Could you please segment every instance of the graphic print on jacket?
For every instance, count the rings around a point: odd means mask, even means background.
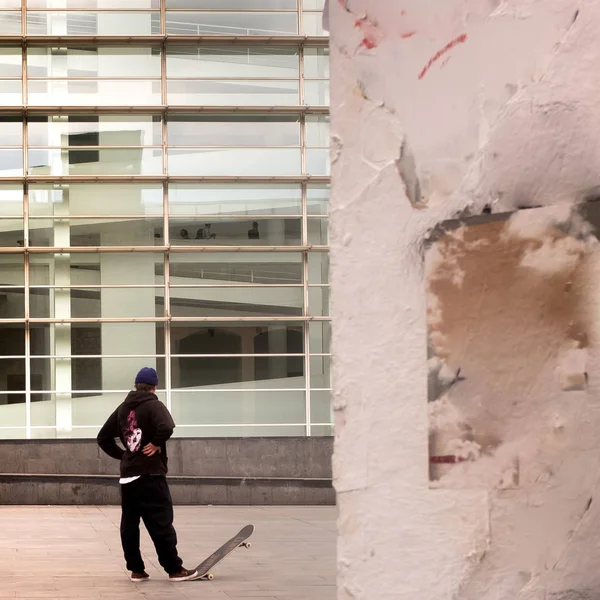
[[[131,453],[135,453],[140,449],[142,437],[142,431],[138,426],[135,411],[131,410],[128,415],[127,420],[127,428],[123,430],[123,436],[126,442],[127,447]]]

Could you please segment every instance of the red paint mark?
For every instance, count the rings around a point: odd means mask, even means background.
[[[369,50],[371,50],[377,46],[380,38],[380,33],[378,30],[376,23],[369,20],[367,16],[365,16],[355,20],[354,24],[355,28],[359,29],[363,34],[363,39],[359,45]]]
[[[401,16],[405,16],[406,14],[406,10],[402,10],[400,14]]]
[[[467,34],[462,34],[450,42],[443,48],[436,53],[429,61],[427,65],[422,70],[418,78],[420,81],[424,77],[432,66],[437,61],[448,52],[453,48],[459,44],[465,43],[467,39]]]
[[[368,37],[364,37],[362,41],[361,42],[361,46],[365,47],[365,48],[370,50],[376,47],[377,45],[376,41]]]
[[[412,37],[416,34],[416,31],[409,31],[411,32],[404,33],[399,36],[403,39],[408,39]]]

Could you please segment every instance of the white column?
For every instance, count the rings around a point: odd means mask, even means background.
[[[333,191],[331,203],[335,440],[334,473],[339,509],[338,600],[528,600],[594,597],[600,586],[600,572],[591,565],[596,554],[600,504],[596,500],[600,448],[598,398],[598,345],[597,240],[567,216],[574,203],[589,194],[597,197],[600,168],[598,141],[600,82],[600,3],[565,0],[486,2],[471,0],[383,2],[379,0],[331,1]],[[472,436],[493,435],[479,459],[449,466],[447,476],[434,484],[428,478],[430,424],[427,401],[427,295],[423,254],[433,227],[459,214],[481,215],[486,204],[496,213],[516,211],[519,228],[487,227],[488,236],[460,230],[437,259],[446,269],[432,294],[455,297],[437,312],[438,340],[469,363],[451,399],[480,418]],[[559,348],[585,344],[590,358],[588,390],[566,392],[555,370],[561,366]],[[521,277],[519,286],[498,287],[498,269]],[[516,477],[505,477],[501,469],[516,455],[520,467]],[[587,245],[555,228],[548,236],[549,225],[564,219],[563,231],[578,233]],[[545,210],[518,210],[531,204],[565,209],[560,216]],[[464,425],[462,411],[445,414],[450,424]]]

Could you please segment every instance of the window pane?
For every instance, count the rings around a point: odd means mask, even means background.
[[[31,185],[29,189],[29,207],[31,216],[77,215],[163,215],[162,200],[163,193],[161,185],[121,183],[117,184],[73,183],[75,184],[39,185]],[[0,201],[3,196],[0,188]]]
[[[193,429],[195,435],[243,436],[248,435],[302,435],[303,431],[295,428],[221,427],[210,427],[211,424],[227,425],[244,424],[296,424],[304,422],[305,408],[305,393],[301,390],[285,392],[258,392],[250,391],[238,392],[226,390],[213,390],[214,395],[177,392],[172,393],[172,413],[176,422],[188,425],[193,424],[199,426],[198,430],[187,427],[179,434],[190,435],[189,430]]]
[[[309,314],[312,316],[330,316],[330,291],[329,287],[309,287]]]
[[[0,146],[21,146],[23,142],[23,137],[22,133],[23,127],[21,117],[9,116],[0,116]],[[0,87],[1,85],[5,82],[0,82]]]
[[[104,373],[119,372],[120,378],[111,378],[112,389],[127,390],[132,389],[135,375],[143,366],[151,366],[156,369],[158,373],[164,373],[164,358],[108,358],[100,356],[91,357],[66,359],[62,358],[32,357],[31,362],[32,375],[31,388],[33,392],[44,391],[48,392],[59,391],[63,392],[78,391],[89,391],[107,389],[102,384]],[[124,398],[124,393],[120,393],[121,402]],[[110,415],[106,414],[104,421]]]
[[[273,117],[261,115],[257,116],[244,115],[234,116],[203,116],[176,116],[170,117],[167,123],[168,141],[170,146],[205,146],[209,147],[224,146],[300,146],[300,128],[297,117]]]
[[[58,254],[34,254],[30,256],[30,276],[31,284],[39,286],[56,285],[116,285],[120,284],[139,285],[149,285],[158,284],[163,282],[164,261],[162,253],[145,252],[112,253]],[[136,293],[132,292],[129,304],[133,308],[135,304]],[[0,263],[0,273],[2,273],[2,263]]]
[[[311,388],[324,389],[329,389],[331,386],[331,356],[310,356],[310,363],[311,371],[310,382]],[[329,419],[327,419],[321,422],[329,422]]]
[[[20,408],[14,405],[25,404],[25,362],[24,358],[0,359],[0,407],[2,418],[0,422],[1,427],[15,426],[22,424],[20,419],[21,415]],[[0,429],[0,437],[3,437],[3,431]]]
[[[169,174],[174,175],[219,176],[272,176],[299,175],[301,168],[301,160],[300,149],[288,148],[248,148],[242,149],[215,148],[211,149],[168,149]]]
[[[23,219],[0,219],[0,247],[23,247],[24,243],[24,230]],[[0,161],[2,156],[0,151]]]
[[[231,106],[235,105],[244,106],[260,106],[295,105],[299,104],[299,81],[255,80],[178,80],[169,79],[167,83],[167,89],[168,103],[176,105],[204,105],[213,106],[218,105]]]
[[[309,284],[329,284],[329,254],[325,252],[308,252],[308,268]]]
[[[331,352],[331,323],[327,321],[319,321],[310,323],[309,324],[310,350],[311,354],[323,353],[327,354]]]
[[[94,146],[98,145],[115,146],[128,146],[161,145],[162,139],[160,116],[146,115],[133,116],[91,115],[79,116],[81,115],[63,116],[54,115],[46,117],[30,116],[28,123],[28,141],[31,146]]]
[[[226,323],[199,323],[174,321],[172,325],[171,338],[171,350],[174,355],[202,355],[273,354],[302,354],[304,350],[304,342],[303,325],[299,323],[268,323],[260,322]],[[258,372],[258,379],[268,379],[269,365],[272,364],[267,357]],[[294,371],[300,377],[303,373],[302,368],[296,363]]]
[[[286,13],[282,12],[246,13],[240,11],[228,12],[182,12],[166,11],[166,24],[167,34],[178,35],[234,35],[238,36],[247,35],[277,35],[296,34],[298,29],[297,24],[297,14],[293,12]]]
[[[86,434],[81,432],[81,430],[74,430],[69,437],[82,436],[86,435],[90,437],[95,438],[99,429],[106,420],[125,398],[125,394],[121,392],[104,392],[100,394],[89,395],[85,394],[73,394],[77,399],[73,401],[71,406],[73,426],[86,427],[90,427],[91,431]],[[133,368],[130,380],[134,377],[138,369],[131,358],[131,364],[129,368]],[[166,403],[165,393],[158,390],[157,395],[160,401]],[[104,359],[103,363],[108,369],[110,364],[110,359]],[[133,385],[130,383],[120,389],[130,389]],[[136,363],[142,366],[148,366],[143,360]],[[160,369],[160,363],[156,366]]]
[[[21,176],[23,173],[23,153],[22,149],[4,149],[0,148],[0,177],[8,177]]]
[[[22,74],[22,61],[21,48],[17,47],[0,47],[0,77],[10,77],[21,78]],[[1,84],[4,88],[5,81]]]
[[[136,80],[106,80],[98,81],[82,80],[78,81],[70,80],[30,80],[28,84],[29,104],[36,106],[47,106],[51,105],[66,106],[112,106],[119,97],[135,99],[135,105],[159,105],[161,101],[160,81]]]
[[[160,5],[160,0],[65,0],[37,0],[27,0],[27,4],[28,8],[53,9],[73,8],[106,9],[114,8],[117,9],[158,9]]]
[[[8,9],[12,8],[16,9],[20,9],[21,5],[21,1],[19,0],[0,0],[0,8],[4,9]]]
[[[325,0],[303,0],[303,8],[306,10],[323,10],[324,8]]]
[[[9,185],[5,186],[0,186],[0,216],[21,216],[23,211],[23,190],[21,186],[16,186]]]
[[[311,391],[310,397],[311,401],[311,423],[333,423],[332,398],[332,391]],[[314,435],[320,435],[327,436],[332,435],[331,427],[315,427],[310,431]]]
[[[2,287],[11,286],[24,286],[24,258],[23,254],[0,254],[0,284]],[[0,335],[0,348],[2,344],[2,335]],[[17,354],[21,353],[16,351],[14,352],[10,352],[10,354]],[[0,351],[0,355],[3,354],[1,350]]]
[[[306,172],[311,175],[329,175],[330,171],[330,156],[329,149],[306,149]]]
[[[138,148],[109,149],[105,148],[71,148],[54,149],[32,148],[28,151],[29,169],[29,175],[134,175],[139,174],[154,175],[161,174],[163,169],[162,158],[162,149]]]
[[[260,78],[297,79],[299,75],[298,49],[291,47],[276,47],[230,45],[221,47],[205,46],[168,46],[167,51],[167,75],[171,78],[197,77],[221,79],[234,78]]]
[[[233,9],[272,10],[293,10],[297,8],[297,0],[166,0],[166,4],[167,8],[180,9],[191,9],[206,10],[225,9],[229,10]]]
[[[142,219],[98,220],[94,222],[83,220],[71,220],[67,218],[54,220],[46,219],[30,219],[30,242],[31,246],[54,247],[61,248],[71,246],[143,246],[162,245],[161,234],[163,227],[163,219]]]
[[[104,389],[108,390],[131,389],[137,369],[132,364],[145,366],[160,367],[164,362],[147,356],[164,353],[164,323],[75,323],[69,324],[32,322],[31,327],[31,352],[33,356],[98,355],[110,355],[125,356],[138,355],[147,357],[133,361],[127,359],[111,360],[111,369],[103,369],[101,375],[88,373],[82,375],[87,381],[85,389]],[[164,385],[164,374],[158,373],[160,386]]]
[[[169,211],[171,215],[234,214],[257,214],[301,214],[301,189],[299,185],[294,186],[257,184],[170,184],[169,189]],[[176,231],[175,236],[181,233]]]
[[[38,12],[28,11],[27,16],[27,31],[29,35],[53,36],[58,35],[77,36],[118,35],[149,35],[159,32],[153,24],[160,19],[159,12],[69,12]]]
[[[304,85],[305,87],[305,104],[319,106],[329,106],[329,81],[311,80],[306,80]]]
[[[328,236],[328,218],[309,218],[307,223],[308,231],[308,243],[314,245],[326,245],[329,243]]]
[[[308,115],[306,118],[306,144],[309,146],[314,146],[329,147],[330,131],[330,121],[328,116],[320,116]]]
[[[330,56],[328,48],[317,48],[308,46],[304,49],[304,74],[306,78],[323,78],[328,79],[330,75]]]
[[[212,245],[236,246],[241,245],[258,246],[301,245],[301,218],[287,218],[261,219],[257,216],[252,220],[212,219],[208,224],[204,219],[191,217],[185,218],[170,218],[170,232],[171,244],[179,246]],[[190,237],[185,237],[184,231],[188,233]]]
[[[0,35],[21,35],[21,12],[2,12],[0,15]]]
[[[249,356],[199,357],[181,356],[172,358],[172,384],[174,389],[181,388],[199,388],[207,386],[225,386],[232,391],[245,388],[269,388],[302,389],[306,386],[304,374],[304,356],[279,357],[275,356]]]
[[[135,297],[137,317],[161,317],[165,315],[164,304],[164,288],[72,288],[42,289],[33,287],[30,291],[30,313],[32,318],[119,318],[131,316],[131,301]],[[67,306],[69,308],[67,316],[64,312]]]
[[[236,283],[284,284],[302,284],[302,257],[300,253],[263,252],[241,253],[220,253],[216,252],[198,255],[186,254],[170,254],[170,281],[175,284],[208,284],[221,282]]]
[[[328,213],[330,189],[328,185],[307,185],[307,208],[308,214],[319,215],[325,215]]]
[[[28,75],[38,77],[101,77],[110,78],[133,77],[145,78],[160,77],[160,55],[154,47],[120,46],[87,46],[62,48],[59,52],[55,48],[35,47],[27,48],[28,66]],[[121,91],[118,96],[123,98],[125,94]],[[140,99],[134,94],[136,104]]]
[[[0,319],[23,319],[25,315],[24,312],[24,288],[6,287],[3,284],[0,288]],[[1,336],[2,326],[0,323],[0,334]],[[2,265],[0,265],[1,270]]]
[[[303,12],[303,34],[311,36],[323,36],[328,34],[323,28],[323,15],[322,11],[318,12]]]
[[[0,89],[0,106],[10,106],[21,105],[22,101],[22,83],[20,79],[18,80],[3,80]]]
[[[278,288],[274,287],[254,288],[247,287],[233,288],[180,288],[172,287],[170,291],[171,313],[174,317],[208,317],[237,316],[247,317],[258,316],[301,316],[303,307],[303,291],[302,287],[292,288]]]

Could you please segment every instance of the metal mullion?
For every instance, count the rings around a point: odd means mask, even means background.
[[[27,14],[27,0],[21,0],[21,32],[22,36],[25,36],[27,32],[26,24]]]
[[[165,376],[166,404],[167,408],[170,412],[172,405],[172,397],[171,390],[172,384],[171,361],[171,318],[170,295],[169,284],[170,286],[170,271],[169,254],[167,250],[164,255],[164,308],[167,319],[164,326],[165,363]]]
[[[100,284],[96,285],[90,284],[83,284],[79,285],[70,285],[66,286],[54,285],[31,285],[29,289],[57,289],[61,290],[76,289],[159,289],[163,287],[163,285],[157,284],[148,285],[140,284]],[[10,289],[8,288],[0,288],[1,289]]]
[[[109,145],[83,146],[57,146],[51,145],[45,146],[35,145],[31,148],[46,150],[87,150],[91,149],[96,150],[126,150],[149,149],[159,149],[163,147],[160,145],[131,145],[127,146],[121,145]],[[2,148],[7,148],[7,146],[2,146]]]
[[[258,316],[254,317],[171,317],[171,322],[203,322],[216,323],[247,322],[286,322],[303,323],[309,321],[331,321],[330,317],[313,316],[309,317],[301,316],[273,316],[271,317]]]
[[[253,13],[251,12],[260,13],[278,14],[281,13],[292,13],[297,12],[297,9],[279,9],[275,10],[271,9],[246,8],[242,9],[238,8],[202,9],[171,8],[167,11],[175,13],[179,12],[186,13],[208,14],[217,13]]]
[[[53,221],[78,220],[92,219],[101,220],[121,220],[125,221],[127,220],[152,219],[152,218],[156,219],[161,217],[161,215],[114,215],[110,216],[105,214],[103,215],[67,215],[63,216],[49,215],[39,215],[31,216],[30,219],[37,220],[49,220]]]
[[[114,317],[104,318],[98,318],[30,318],[28,322],[37,323],[56,323],[60,324],[67,323],[136,323],[140,322],[145,323],[161,323],[167,320],[163,317],[128,317],[118,318]]]
[[[306,433],[307,437],[311,437],[311,397],[310,380],[311,376],[310,361],[310,330],[308,324],[309,320],[312,320],[310,316],[309,293],[308,281],[309,277],[308,264],[308,253],[306,250],[302,255],[303,281],[304,305],[303,307],[306,320],[303,327],[304,339],[305,363],[305,407]],[[305,194],[303,194],[304,198],[303,207],[305,212],[306,205],[305,198]]]
[[[258,81],[297,82],[299,78],[289,77],[259,77],[255,76],[251,77],[244,77],[240,76],[236,77],[232,76],[225,77],[191,76],[177,76],[169,79],[172,81],[243,81]]]
[[[165,358],[164,354],[141,355],[143,354],[135,355],[109,355],[105,354],[83,355],[75,355],[71,354],[69,355],[39,355],[33,356],[34,360],[41,359],[53,359],[57,360],[66,359],[80,359],[106,358],[116,359],[131,358]],[[21,357],[13,357],[16,358],[23,358]],[[2,357],[3,360],[6,357]]]
[[[294,116],[303,113],[329,115],[329,107],[322,105],[282,105],[278,106],[270,105],[225,106],[207,105],[182,105],[178,104],[166,105],[131,106],[127,105],[119,106],[95,106],[91,105],[65,106],[28,106],[24,102],[22,105],[0,106],[0,115],[20,115],[25,113],[44,116],[51,115],[103,114],[123,116],[134,115],[157,115],[165,112],[178,115],[186,115],[207,114],[214,115],[249,114]],[[11,81],[20,81],[18,77],[6,78]],[[22,84],[26,83],[25,77]]]
[[[69,13],[73,12],[92,13],[100,13],[104,12],[111,13],[125,13],[129,12],[150,13],[159,13],[159,9],[129,8],[77,8],[33,8],[29,9],[29,12],[44,13]],[[0,9],[0,12],[8,11],[10,9]]]
[[[137,247],[127,246],[107,246],[93,247],[77,246],[65,247],[31,246],[27,249],[20,247],[0,247],[0,254],[22,254],[26,252],[30,254],[83,254],[140,252],[157,253],[167,251],[167,246],[141,246]],[[330,248],[328,245],[310,246],[213,246],[209,247],[195,246],[172,246],[168,248],[170,253],[188,253],[192,254],[241,252],[248,253],[268,253],[272,252],[299,253],[310,249],[313,252],[328,252]]]
[[[178,219],[196,219],[203,220],[210,219],[215,221],[224,220],[236,220],[247,221],[251,219],[254,220],[265,220],[288,219],[298,219],[302,218],[302,214],[259,214],[241,215],[237,214],[235,215],[213,214],[175,214],[171,217]]]
[[[2,45],[16,45],[23,42],[29,46],[43,47],[50,46],[78,46],[87,45],[98,46],[121,45],[138,45],[143,46],[151,44],[157,45],[166,40],[175,45],[219,45],[230,44],[251,45],[296,46],[305,45],[319,47],[327,47],[331,44],[329,36],[299,35],[224,35],[214,34],[192,35],[179,35],[175,34],[163,35],[133,35],[129,36],[93,35],[86,36],[54,35],[23,35],[2,36]]]
[[[124,81],[160,81],[160,76],[145,77],[141,76],[74,76],[53,76],[55,77],[38,76],[28,78],[33,81],[89,81],[93,82],[98,81],[115,81],[119,82]]]
[[[304,357],[304,354],[300,353],[290,353],[254,354],[241,353],[239,354],[172,354],[171,358],[237,358],[244,357],[249,358],[282,357]]]
[[[303,284],[272,284],[250,283],[238,283],[240,284],[231,283],[229,284],[180,284],[170,285],[170,289],[231,289],[241,288],[244,289],[287,288],[302,288]],[[5,288],[0,288],[1,289],[7,289]]]
[[[297,4],[298,20],[298,34],[302,35],[304,31],[303,22],[303,0],[298,0]]]

